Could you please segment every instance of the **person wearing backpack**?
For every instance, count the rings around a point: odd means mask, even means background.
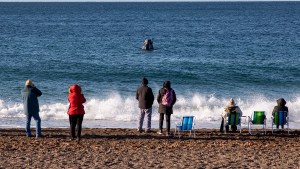
[[[159,131],[156,133],[161,134],[162,134],[163,130],[163,127],[164,115],[166,119],[166,127],[167,131],[166,135],[169,136],[170,134],[170,125],[171,114],[173,114],[173,106],[176,102],[176,96],[175,92],[171,87],[171,82],[169,81],[165,81],[162,88],[160,89],[157,97],[157,101],[159,104],[159,109],[158,111],[160,115],[159,118]]]
[[[147,123],[147,127],[145,131],[147,133],[149,133],[151,130],[151,121],[152,111],[152,107],[154,100],[154,96],[151,88],[149,87],[148,86],[148,81],[145,77],[144,79],[143,77],[141,86],[139,87],[138,88],[136,92],[136,99],[138,100],[140,111],[139,115],[138,132],[142,132],[142,128],[145,115],[146,115]]]

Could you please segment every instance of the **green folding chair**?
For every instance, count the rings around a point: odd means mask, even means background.
[[[234,125],[238,127],[239,127],[240,132],[241,134],[241,120],[240,113],[232,112],[230,112],[228,116],[228,125],[232,126]],[[226,134],[226,129],[225,132]]]
[[[273,117],[271,117],[272,119],[272,134],[274,133],[274,129],[273,127],[274,125],[278,126],[282,126],[286,125],[288,127],[286,127],[289,135],[289,119],[288,112],[284,111],[277,111],[279,112],[275,112]]]
[[[256,125],[262,125],[264,133],[265,135],[266,133],[266,118],[265,111],[254,111],[254,113],[250,116],[252,117],[248,116],[248,124],[249,134],[252,134],[251,130],[251,126]]]

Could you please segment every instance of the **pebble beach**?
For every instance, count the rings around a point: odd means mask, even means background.
[[[70,140],[68,128],[47,128],[42,130],[45,137],[39,138],[25,136],[24,129],[16,128],[0,129],[0,168],[300,168],[300,148],[300,130],[292,130],[289,134],[282,132],[273,134],[268,130],[266,136],[259,131],[254,135],[250,135],[245,131],[238,133],[221,133],[215,129],[197,129],[195,138],[189,136],[187,132],[179,138],[173,136],[158,135],[154,129],[151,133],[139,133],[135,129],[115,128],[83,128],[82,134],[82,138],[79,143],[75,140]]]

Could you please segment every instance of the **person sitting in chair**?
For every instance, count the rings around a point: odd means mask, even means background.
[[[275,114],[275,112],[284,111],[287,113],[288,113],[288,107],[284,105],[286,105],[286,101],[282,98],[281,98],[277,100],[277,106],[275,106],[272,112],[273,118]],[[282,129],[284,129],[284,125],[281,125]],[[279,125],[277,125],[276,128],[279,129]],[[287,117],[287,114],[286,115]]]
[[[227,133],[229,130],[228,117],[230,114],[231,113],[238,113],[240,118],[242,116],[242,112],[240,108],[237,106],[235,104],[234,100],[231,98],[228,103],[228,104],[224,109],[222,113],[222,122],[220,130],[222,133],[224,129],[223,130],[224,125]],[[235,125],[231,125],[231,129],[234,133],[237,129],[237,126]]]

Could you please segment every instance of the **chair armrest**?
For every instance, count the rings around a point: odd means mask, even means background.
[[[248,118],[247,117],[248,123],[251,122],[252,122],[252,118],[249,116],[247,116]]]
[[[182,126],[182,122],[175,122],[175,125],[178,126]]]
[[[247,116],[241,116],[239,117],[240,123],[242,123],[242,119],[245,119],[245,122],[247,120]]]

